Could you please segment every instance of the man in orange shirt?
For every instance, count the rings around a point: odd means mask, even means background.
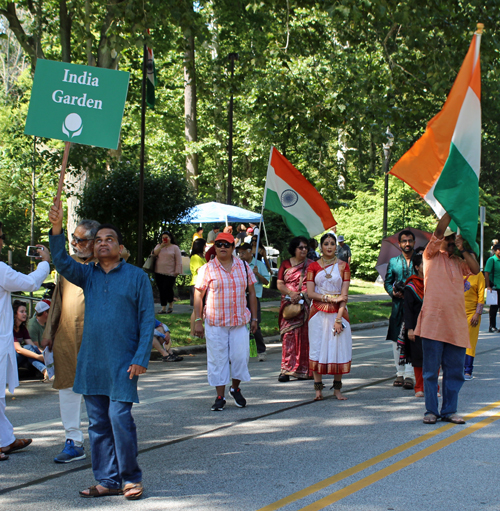
[[[202,337],[205,333],[207,353],[207,368],[209,385],[216,387],[217,397],[211,411],[223,411],[225,404],[225,387],[232,377],[232,384],[230,392],[238,407],[246,407],[246,401],[242,395],[239,386],[241,381],[251,381],[248,369],[249,351],[249,334],[247,325],[250,321],[250,332],[255,333],[258,327],[256,296],[254,286],[257,279],[247,263],[233,256],[235,245],[234,237],[228,233],[220,233],[214,241],[216,257],[199,269],[194,296],[195,328],[195,336]],[[206,304],[203,312],[203,298],[206,294]],[[249,301],[247,305],[247,289]]]
[[[439,417],[443,421],[461,424],[465,422],[457,413],[458,395],[464,381],[464,364],[466,349],[469,345],[468,323],[465,308],[463,276],[479,273],[480,269],[478,263],[472,255],[464,250],[462,237],[452,232],[448,227],[451,217],[446,213],[441,219],[432,237],[423,254],[424,264],[424,301],[414,334],[422,337],[423,353],[423,374],[426,411],[423,422],[427,424],[435,424]],[[438,411],[438,373],[441,365],[443,371],[442,390],[443,397],[441,411]],[[464,259],[454,255],[455,246],[459,250]]]

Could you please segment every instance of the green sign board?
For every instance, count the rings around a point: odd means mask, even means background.
[[[38,59],[25,129],[25,134],[58,139],[68,142],[114,149],[118,147],[122,118],[128,89],[129,73],[95,67]]]

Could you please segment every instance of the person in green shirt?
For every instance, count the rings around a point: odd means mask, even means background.
[[[414,274],[413,261],[415,238],[414,234],[409,230],[404,230],[399,233],[398,240],[401,251],[401,255],[391,258],[389,262],[386,275],[384,281],[384,287],[386,291],[392,299],[392,309],[389,324],[387,339],[392,341],[394,361],[397,373],[396,378],[392,385],[410,389],[414,389],[414,372],[411,364],[399,365],[399,352],[397,348],[397,341],[403,320],[404,308],[403,310],[404,302],[403,296],[404,284],[409,277]],[[398,283],[398,288],[393,288],[396,282]]]
[[[495,291],[498,298],[498,291],[500,288],[500,244],[496,243],[492,248],[494,255],[487,260],[484,270],[485,274],[485,284],[488,291]],[[497,297],[497,305],[490,305],[489,316],[489,332],[496,332],[500,331],[496,327],[496,318],[499,307]]]
[[[42,338],[45,328],[48,316],[51,303],[49,299],[43,299],[36,304],[35,311],[35,315],[29,320],[27,324],[27,328],[30,334],[31,339],[37,346],[43,350],[42,345]]]

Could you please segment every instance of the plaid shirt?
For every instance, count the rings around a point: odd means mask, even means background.
[[[251,318],[251,313],[247,307],[245,290],[247,286],[247,276],[244,265],[246,265],[248,274],[248,285],[256,284],[256,278],[248,264],[233,256],[233,263],[230,272],[227,272],[216,257],[208,263],[199,269],[195,288],[202,291],[206,290],[206,303],[204,311],[205,318],[210,326],[239,326],[247,324]]]

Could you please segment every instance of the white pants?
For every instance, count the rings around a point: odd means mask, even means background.
[[[401,376],[405,378],[410,378],[415,379],[413,366],[411,364],[399,365],[399,361],[400,353],[397,348],[397,342],[390,341],[393,346],[393,351],[394,361],[396,368],[398,377]]]
[[[15,441],[15,437],[13,431],[13,427],[12,425],[5,415],[6,403],[5,396],[0,399],[0,447],[7,447]]]
[[[250,381],[251,378],[248,370],[249,352],[249,332],[246,326],[222,327],[211,326],[205,321],[205,331],[207,355],[207,365],[208,381],[210,386],[221,386],[230,383],[230,376],[234,379],[244,381]]]
[[[66,436],[66,440],[70,439],[74,441],[76,445],[83,446],[83,434],[80,428],[81,424],[81,413],[82,395],[73,392],[72,388],[68,388],[59,390],[59,400],[61,417]]]

